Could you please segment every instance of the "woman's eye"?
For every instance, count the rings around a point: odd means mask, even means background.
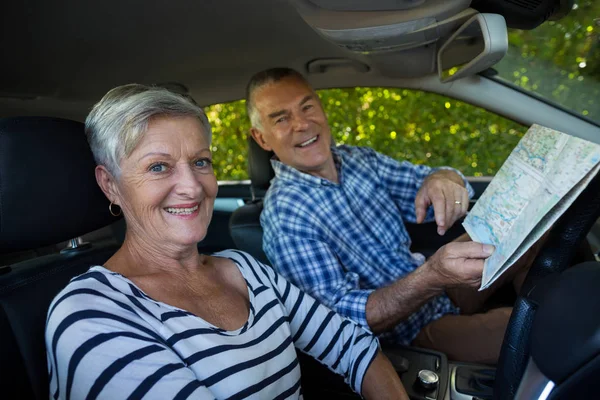
[[[154,164],[150,166],[149,171],[157,173],[166,171],[167,168],[165,164]]]
[[[212,165],[212,161],[209,159],[200,159],[195,162],[196,167],[203,168],[207,168],[211,166]]]

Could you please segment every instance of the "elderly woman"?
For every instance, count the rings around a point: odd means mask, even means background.
[[[212,167],[210,126],[203,110],[184,97],[164,89],[132,84],[113,89],[94,107],[86,121],[86,133],[97,163],[96,174],[97,182],[111,203],[109,210],[116,215],[122,212],[128,226],[123,246],[102,266],[94,266],[71,282],[54,300],[48,312],[46,339],[51,395],[55,398],[154,398],[158,399],[211,398],[301,398],[300,371],[294,346],[343,375],[353,389],[368,398],[408,398],[399,379],[388,360],[379,352],[376,340],[370,333],[326,308],[247,254],[232,250],[208,256],[198,253],[197,243],[205,237],[218,187]]]

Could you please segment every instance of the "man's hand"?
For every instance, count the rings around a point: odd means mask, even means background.
[[[366,314],[368,325],[374,333],[386,332],[415,312],[430,299],[453,287],[479,287],[485,259],[492,254],[495,247],[470,241],[467,242],[452,242],[442,247],[421,266],[411,273],[389,285],[373,291],[367,300],[366,309]]]
[[[416,222],[421,224],[425,218],[428,206],[433,205],[435,218],[438,228],[438,234],[442,235],[459,219],[465,215],[468,209],[469,203],[468,193],[460,176],[453,171],[447,170],[439,170],[427,177],[424,181],[415,198]]]
[[[423,266],[428,268],[436,277],[437,282],[434,286],[445,289],[459,287],[471,287],[475,288],[480,285],[485,259],[489,257],[494,250],[494,246],[470,241],[468,242],[452,242],[442,247],[432,256],[427,261]]]

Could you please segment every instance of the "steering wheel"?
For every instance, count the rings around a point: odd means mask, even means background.
[[[600,173],[589,184],[556,223],[552,229],[545,244],[532,264],[524,283],[515,303],[507,328],[502,346],[497,368],[493,400],[513,399],[515,395],[529,359],[530,341],[531,328],[537,307],[536,303],[529,295],[540,279],[552,274],[563,271],[570,266],[574,255],[594,223],[600,216]]]

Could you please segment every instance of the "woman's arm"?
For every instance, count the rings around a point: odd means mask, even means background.
[[[262,265],[255,261],[258,268],[264,271],[289,314],[289,323],[295,346],[300,350],[326,365],[339,374],[343,375],[346,381],[356,392],[365,394],[368,398],[394,398],[407,399],[402,384],[390,363],[379,351],[377,340],[372,333],[365,330],[351,320],[344,318],[301,291],[269,267]],[[367,385],[367,395],[363,384]]]
[[[399,377],[391,363],[380,350],[377,355],[367,370],[362,385],[362,394],[366,400],[379,399],[391,399],[408,400],[409,398]]]

